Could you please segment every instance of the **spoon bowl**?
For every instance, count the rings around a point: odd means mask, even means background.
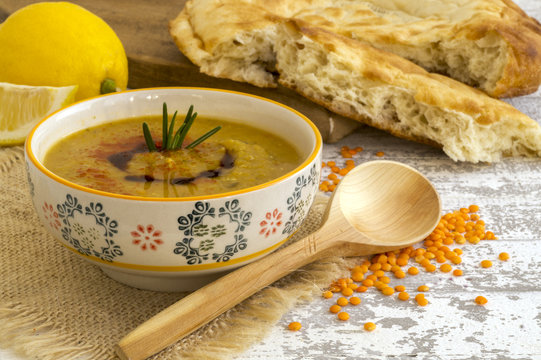
[[[432,232],[440,220],[441,206],[439,196],[429,181],[415,169],[396,162],[386,161],[375,161],[359,165],[343,178],[329,202],[319,230],[274,253],[234,271],[187,296],[139,326],[120,341],[115,350],[121,359],[145,359],[197,329],[264,287],[297,269],[320,258],[331,256],[359,256],[384,252],[406,247],[422,240]]]
[[[351,232],[356,231],[365,238],[361,240],[356,233],[350,234],[356,238],[355,242],[374,245],[404,247],[416,242],[425,237],[433,230],[439,220],[441,211],[439,197],[432,185],[424,176],[414,169],[403,164],[389,161],[371,161],[356,167],[349,174],[343,178],[332,199],[326,217],[344,217],[351,228]]]

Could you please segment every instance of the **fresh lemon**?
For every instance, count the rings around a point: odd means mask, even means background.
[[[128,71],[126,55],[122,44],[116,34],[101,18],[79,6],[68,2],[42,2],[26,6],[11,14],[0,26],[0,82],[24,85],[61,87],[62,86],[78,85],[79,89],[76,95],[76,100],[92,97],[118,88],[124,90],[127,85]]]
[[[0,83],[0,144],[5,146],[22,144],[32,127],[44,117],[61,108],[73,102],[77,90],[77,86],[58,87],[36,86],[15,85],[7,83]]]

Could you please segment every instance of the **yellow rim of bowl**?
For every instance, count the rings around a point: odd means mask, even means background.
[[[220,198],[235,195],[241,194],[268,187],[285,179],[291,176],[307,166],[316,158],[322,147],[322,140],[320,132],[317,128],[305,115],[290,107],[279,102],[256,95],[223,89],[218,89],[199,87],[156,87],[154,88],[148,88],[129,90],[99,96],[74,103],[51,114],[39,122],[31,131],[28,136],[25,144],[26,152],[30,160],[39,170],[50,178],[69,187],[82,191],[108,197],[124,199],[147,201],[191,201]],[[59,112],[83,102],[104,97],[117,95],[125,93],[146,91],[153,90],[169,90],[167,89],[194,90],[199,90],[217,92],[222,92],[251,97],[275,104],[297,115],[307,123],[312,129],[316,139],[316,144],[313,151],[307,159],[297,167],[291,171],[279,177],[268,182],[244,189],[219,194],[188,197],[167,198],[163,197],[148,197],[125,195],[118,194],[97,190],[82,186],[67,180],[53,173],[42,165],[36,158],[32,150],[31,143],[35,132],[41,124]]]
[[[239,264],[258,257],[274,250],[290,239],[297,231],[283,240],[267,248],[245,256],[228,260],[224,262],[191,265],[167,266],[143,265],[119,262],[109,262],[91,255],[82,254],[75,249],[69,246],[57,239],[58,242],[69,250],[92,261],[114,267],[118,267],[127,269],[160,272],[174,272],[197,271],[214,269]]]

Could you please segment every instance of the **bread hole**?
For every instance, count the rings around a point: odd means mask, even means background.
[[[395,106],[391,101],[391,99],[387,99],[383,106],[381,111],[382,113],[383,118],[384,118],[390,123],[400,123],[400,120],[397,114],[397,111]]]
[[[233,44],[236,46],[240,46],[243,44],[241,42],[237,40],[233,40]]]
[[[390,116],[389,121],[394,124],[398,124],[402,122],[401,121],[396,112],[392,112],[394,113],[390,113]]]
[[[392,102],[391,103],[391,99],[387,99],[384,104],[382,108],[382,111],[387,113],[388,112],[392,112],[396,113],[396,108]]]
[[[261,62],[261,66],[265,68],[266,71],[275,75],[278,75],[278,73],[276,69],[276,63],[275,59],[270,60],[272,61],[260,61],[260,60],[257,62]]]
[[[305,45],[301,43],[296,42],[295,44],[297,48],[297,49],[301,50],[305,48]]]

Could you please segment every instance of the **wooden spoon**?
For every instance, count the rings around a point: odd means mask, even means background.
[[[324,215],[321,228],[312,234],[284,248],[230,273],[187,296],[142,324],[122,339],[115,349],[121,359],[137,360],[147,358],[202,326],[256,292],[300,267],[321,258],[337,255],[344,256],[359,256],[389,251],[405,247],[422,240],[435,228],[440,218],[441,208],[439,196],[429,181],[417,171],[405,165],[389,161],[372,161],[358,166],[343,178],[331,199]]]

